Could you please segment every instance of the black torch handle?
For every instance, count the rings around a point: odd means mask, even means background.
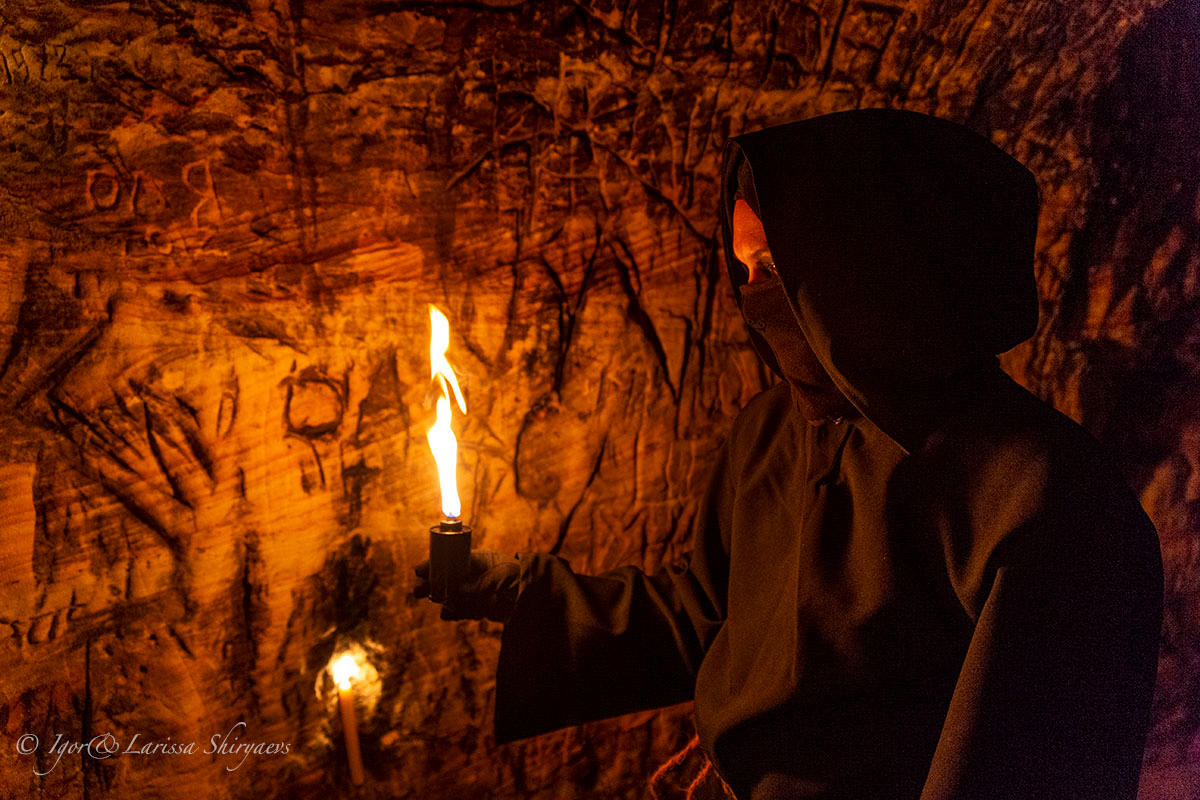
[[[439,604],[445,604],[467,577],[467,571],[471,547],[471,530],[468,525],[457,524],[452,525],[442,524],[436,525],[430,529],[430,565],[429,569],[430,589],[430,599]]]

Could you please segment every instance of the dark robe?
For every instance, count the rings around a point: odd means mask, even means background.
[[[760,394],[738,417],[715,465],[689,559],[652,576],[629,566],[596,576],[576,575],[562,558],[522,555],[522,591],[504,633],[497,680],[496,732],[502,742],[589,720],[693,699],[700,741],[728,785],[744,800],[780,798],[1135,798],[1154,676],[1161,611],[1161,561],[1155,531],[1102,449],[1080,428],[1003,375],[994,356],[1032,334],[1038,309],[1031,268],[1038,196],[1029,172],[985,140],[946,122],[907,112],[859,110],[738,136],[727,148],[722,213],[731,277],[736,287],[747,279],[728,247],[730,211],[743,159],[753,168],[755,201],[798,327],[834,383],[859,412],[836,424],[811,425],[799,413],[786,383]],[[755,346],[772,367],[771,349],[751,330]]]

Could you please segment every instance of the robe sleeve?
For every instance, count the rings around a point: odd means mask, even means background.
[[[1066,514],[1045,513],[1014,533],[991,554],[988,580],[981,581],[976,625],[935,754],[921,800],[1032,800],[1134,800],[1154,680],[1161,611],[1162,570],[1156,534],[1133,498],[1107,502],[1095,497],[1092,509]]]
[[[576,574],[564,559],[546,554],[521,555],[522,587],[514,613],[505,625],[497,671],[495,727],[497,741],[505,742],[588,721],[690,700],[701,660],[724,620],[728,561],[727,519],[732,500],[728,472],[729,455],[726,448],[718,461],[704,503],[692,553],[680,563],[651,575],[629,566],[592,576]]]

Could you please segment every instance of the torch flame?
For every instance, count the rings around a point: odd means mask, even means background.
[[[448,398],[444,396],[437,400],[435,425],[428,431],[428,440],[437,466],[442,496],[442,511],[447,518],[455,519],[461,516],[461,505],[457,490],[456,475],[456,465],[457,443],[450,426],[451,407]]]
[[[447,388],[447,382],[453,391],[454,397],[461,411],[466,414],[466,405],[454,372],[447,359],[445,353],[449,346],[450,334],[449,322],[443,314],[435,307],[431,305],[430,310],[431,333],[430,344],[430,354],[431,376],[438,379],[442,386],[443,393],[448,395]]]
[[[430,344],[431,375],[438,380],[442,391],[442,397],[437,400],[435,425],[428,430],[428,442],[437,465],[442,497],[442,512],[449,520],[461,517],[461,505],[457,489],[456,473],[457,457],[457,442],[451,428],[452,409],[449,397],[451,388],[459,409],[465,414],[466,405],[454,372],[444,354],[449,346],[450,329],[448,321],[436,307],[430,306],[431,335]]]
[[[330,669],[334,682],[342,689],[349,689],[351,679],[357,677],[360,673],[360,667],[352,654],[348,653],[344,653],[333,662]]]

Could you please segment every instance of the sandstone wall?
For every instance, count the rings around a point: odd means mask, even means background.
[[[470,411],[460,431],[464,503],[481,547],[556,551],[587,571],[633,562],[651,569],[685,552],[709,461],[737,409],[768,381],[743,336],[716,239],[716,176],[723,139],[744,130],[853,106],[894,106],[946,115],[988,135],[1037,173],[1044,200],[1038,268],[1044,303],[1040,335],[1004,360],[1018,378],[1117,448],[1162,533],[1169,588],[1162,669],[1142,794],[1149,800],[1200,798],[1200,364],[1200,194],[1200,12],[1188,0],[871,0],[622,0],[431,2],[328,0],[5,0],[0,7],[0,798],[227,798],[351,796],[336,715],[321,669],[344,642],[369,643],[376,674],[361,691],[359,713],[368,780],[358,797],[645,797],[648,775],[691,737],[687,706],[614,720],[498,748],[490,735],[498,625],[439,622],[435,607],[406,597],[439,503],[424,430],[430,425],[427,304],[438,303],[454,325],[451,358],[464,376]],[[54,755],[50,745],[100,736],[209,745],[230,731],[243,742],[289,743],[287,754]]]

